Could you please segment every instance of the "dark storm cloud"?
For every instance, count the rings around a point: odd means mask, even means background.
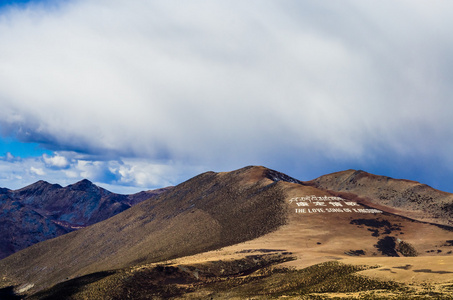
[[[2,12],[0,16],[0,76],[1,128],[25,141],[42,142],[48,149],[94,155],[100,163],[128,159],[162,165],[184,165],[197,170],[206,167],[213,169],[231,168],[253,163],[287,166],[298,160],[324,160],[341,165],[354,161],[365,167],[374,161],[410,157],[442,157],[444,172],[452,171],[453,119],[449,116],[453,110],[451,76],[453,47],[451,6],[448,2],[386,1],[375,3],[359,1],[333,2],[305,1],[187,1],[73,1],[54,9],[36,7]]]

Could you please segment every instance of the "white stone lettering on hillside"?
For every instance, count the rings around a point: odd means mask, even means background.
[[[340,197],[330,196],[318,196],[312,195],[310,196],[294,197],[289,200],[290,205],[291,204],[295,203],[295,212],[304,214],[323,213],[356,213],[373,214],[382,213],[382,211],[377,209],[367,208],[361,208],[361,205],[356,202],[352,201],[346,200]]]

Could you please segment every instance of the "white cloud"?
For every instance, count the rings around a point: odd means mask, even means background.
[[[12,189],[18,189],[33,183],[39,180],[43,180],[65,186],[86,178],[100,186],[105,187],[114,192],[121,193],[133,193],[145,190],[163,187],[177,184],[176,179],[180,179],[189,174],[193,176],[205,170],[194,167],[190,169],[186,166],[179,166],[171,163],[163,164],[141,159],[128,159],[124,161],[104,161],[80,159],[73,153],[65,153],[69,158],[67,159],[68,163],[64,168],[57,168],[40,157],[23,158],[19,160],[11,161],[0,159],[0,177],[1,187],[6,187]],[[56,157],[62,154],[55,154]]]
[[[23,140],[40,142],[59,152],[54,156],[42,157],[47,168],[67,168],[66,175],[72,178],[83,176],[103,182],[144,186],[179,180],[182,175],[174,171],[175,166],[190,174],[207,166],[211,169],[230,169],[248,164],[273,162],[277,165],[322,156],[332,160],[368,160],[388,153],[394,156],[423,155],[439,157],[448,160],[453,149],[452,89],[453,41],[450,30],[453,25],[453,4],[444,0],[427,3],[420,1],[382,1],[378,3],[359,1],[329,2],[309,1],[128,1],[82,0],[65,3],[54,9],[36,7],[0,13],[0,126]],[[63,155],[61,149],[95,156],[74,158]]]
[[[43,154],[43,159],[46,165],[47,164],[49,167],[64,168],[68,167],[69,163],[69,162],[66,157],[62,156],[57,153],[53,156],[50,156],[46,154]]]
[[[38,168],[36,168],[32,166],[33,167],[30,167],[31,174],[32,173],[36,175],[41,176],[42,176],[46,174],[43,170],[44,169]]]
[[[171,162],[150,162],[149,160],[139,159],[125,159],[119,163],[114,163],[110,162],[109,169],[112,173],[119,174],[117,182],[121,184],[133,186],[168,186],[177,184],[179,180],[189,179],[183,177],[189,174],[194,176],[207,170],[199,166],[194,166],[178,164]]]

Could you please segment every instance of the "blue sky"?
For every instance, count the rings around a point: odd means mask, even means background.
[[[302,180],[309,180],[327,173],[353,168],[377,174],[419,181],[445,191],[453,192],[453,100],[453,38],[450,31],[453,26],[453,4],[449,1],[318,1],[156,1],[57,0],[53,1],[0,1],[0,187],[19,188],[41,179],[64,185],[86,178],[113,191],[126,193],[177,184],[204,171],[229,171],[248,165],[264,165]]]
[[[4,0],[0,1],[0,4],[3,8],[3,6],[18,5],[28,4],[28,3],[32,2],[31,0],[27,0],[17,1],[13,0],[9,1]],[[35,2],[37,2],[36,0]]]
[[[30,143],[32,142],[27,143],[21,142],[13,137],[3,137],[0,141],[0,156],[5,157],[8,153],[12,154],[13,153],[17,156],[25,158],[32,157],[40,156],[44,154],[52,155],[52,151],[47,150],[43,148],[37,143]]]

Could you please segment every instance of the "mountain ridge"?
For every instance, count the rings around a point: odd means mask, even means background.
[[[101,221],[127,209],[136,204],[165,190],[145,191],[130,195],[116,194],[97,186],[89,180],[85,179],[65,187],[41,180],[20,189],[12,190],[4,188],[0,190],[0,232],[4,233],[0,235],[0,259],[36,243],[65,234]]]
[[[238,282],[267,278],[266,260],[270,259],[282,265],[276,276],[290,276],[286,268],[304,268],[334,261],[350,261],[353,256],[361,257],[353,262],[362,265],[372,261],[377,273],[395,276],[399,274],[422,281],[429,265],[430,276],[446,285],[453,268],[444,265],[453,262],[452,226],[436,226],[413,219],[386,211],[384,206],[367,198],[361,190],[353,194],[350,181],[360,187],[370,183],[362,179],[372,177],[360,172],[353,176],[354,170],[328,174],[317,182],[303,182],[277,171],[260,166],[249,166],[229,172],[205,172],[103,221],[65,235],[33,245],[0,261],[0,288],[15,287],[15,291],[37,296],[30,299],[48,299],[37,295],[56,295],[72,284],[81,284],[74,293],[81,299],[89,295],[95,295],[101,286],[106,296],[120,299],[139,293],[142,300],[154,293],[152,289],[159,288],[168,291],[179,291],[180,284],[173,285],[172,280],[190,283],[185,291],[191,293],[206,286],[209,290],[193,298],[209,299],[217,293],[208,287],[211,280],[242,286]],[[413,186],[412,182],[393,181],[389,178],[373,177],[372,184],[378,181],[382,191],[387,189],[386,183]],[[386,260],[387,256],[404,258],[405,266],[395,261],[390,266]],[[102,283],[85,282],[81,279],[99,275]],[[326,189],[335,186],[349,187],[349,192]],[[230,280],[229,276],[230,268],[240,270]],[[137,278],[144,278],[144,285],[133,285]],[[412,265],[423,266],[427,261],[426,269],[419,267],[412,270]],[[230,293],[228,288],[222,294],[226,299]],[[376,261],[385,262],[386,266],[378,267]],[[152,274],[153,285],[147,287]],[[247,278],[247,274],[252,274],[255,279]],[[300,280],[298,276],[288,281]],[[182,276],[179,280],[171,276]],[[205,283],[203,276],[208,276]]]
[[[346,192],[355,194],[367,200],[371,204],[378,205],[382,208],[387,208],[394,212],[420,221],[424,221],[444,225],[453,226],[453,194],[438,190],[420,182],[404,179],[395,179],[391,177],[372,174],[361,170],[355,170],[351,169],[321,176],[305,183],[322,189],[326,189],[335,192]]]
[[[44,276],[45,282],[56,283],[60,280],[59,274],[64,273],[66,278],[94,272],[100,268],[115,269],[136,264],[168,259],[181,256],[194,254],[207,250],[211,250],[251,239],[271,231],[284,224],[284,197],[279,188],[280,181],[274,181],[266,177],[264,168],[247,167],[237,171],[222,173],[208,172],[198,175],[155,197],[144,201],[117,215],[93,225],[29,247],[0,261],[0,268],[7,273],[27,272],[26,278],[35,278],[37,287],[41,285],[40,281]],[[37,266],[31,274],[26,271],[31,264]],[[44,267],[51,260],[55,265]],[[68,245],[75,245],[68,250]],[[242,219],[248,222],[237,222]],[[13,262],[13,268],[8,262]]]

